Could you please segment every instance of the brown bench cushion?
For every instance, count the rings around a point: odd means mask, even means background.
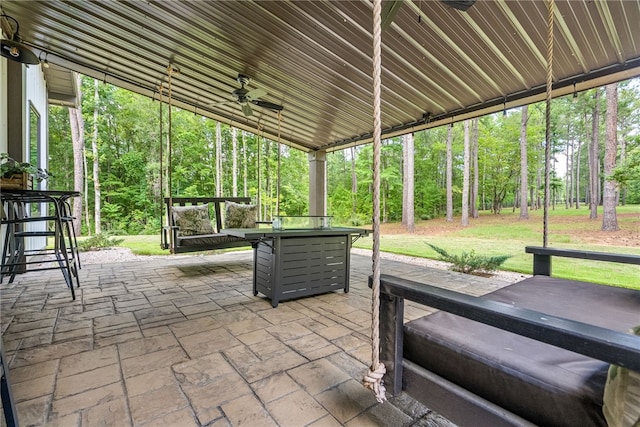
[[[591,358],[444,312],[438,312],[405,324],[404,357],[488,400],[539,425],[576,426],[606,426],[602,412],[603,396],[608,364]],[[640,319],[640,292],[631,290],[571,281],[544,276],[535,276],[482,297],[623,332],[638,324]]]

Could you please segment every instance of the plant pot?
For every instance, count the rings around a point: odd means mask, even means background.
[[[0,189],[33,189],[33,178],[30,174],[26,173],[20,174],[15,174],[9,177],[4,177],[0,178]]]

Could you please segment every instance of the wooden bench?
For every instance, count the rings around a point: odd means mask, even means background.
[[[161,247],[164,249],[168,249],[173,253],[183,253],[224,249],[238,247],[245,247],[252,246],[250,242],[244,239],[220,233],[223,228],[223,210],[226,202],[232,202],[240,204],[250,204],[251,200],[249,197],[175,197],[164,199],[169,222],[168,226],[163,227]],[[172,209],[176,206],[200,206],[203,205],[209,205],[212,209],[215,223],[214,233],[193,235],[186,236],[181,234],[179,226],[175,222]]]
[[[640,291],[537,275],[481,297],[476,297],[388,275],[382,275],[380,315],[381,361],[386,365],[385,387],[392,396],[403,391],[460,426],[540,425],[605,426],[602,408],[604,386],[609,363],[640,372],[640,337],[628,333],[629,329],[640,324]],[[405,299],[435,308],[440,311],[407,323],[402,320]],[[542,252],[540,256],[561,256],[565,250],[527,248],[527,253]],[[594,260],[615,260],[617,256],[601,256],[593,252],[580,251],[579,257]],[[625,263],[640,264],[640,256],[624,255]]]

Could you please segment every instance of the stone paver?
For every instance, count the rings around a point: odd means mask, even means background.
[[[12,284],[3,283],[0,295],[0,327],[21,425],[72,426],[112,425],[121,427],[184,426],[232,427],[237,426],[321,427],[344,426],[451,426],[449,422],[408,397],[398,396],[383,404],[377,404],[372,394],[360,384],[370,362],[370,291],[366,282],[371,270],[370,257],[353,255],[350,293],[339,292],[282,302],[275,310],[263,295],[252,296],[252,251],[243,251],[223,254],[162,259],[119,264],[85,265],[80,271],[82,287],[77,290],[77,300],[72,302],[58,272],[23,274]],[[460,280],[457,274],[385,260],[385,272],[418,279],[426,275],[436,283],[478,294],[496,289],[495,280]],[[428,312],[424,307],[407,304],[406,318],[417,318]]]

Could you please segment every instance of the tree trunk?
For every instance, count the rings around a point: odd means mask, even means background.
[[[355,220],[357,212],[357,186],[358,184],[356,170],[356,151],[354,147],[351,147],[351,181],[352,203],[352,215]]]
[[[222,140],[221,127],[220,122],[216,122],[216,136],[215,140],[216,152],[216,172],[216,197],[222,197]]]
[[[83,146],[82,156],[83,164],[83,193],[82,197],[84,198],[84,213],[87,230],[87,235],[91,237],[91,227],[89,211],[88,194],[88,172],[87,155],[86,150]]]
[[[536,209],[540,209],[542,206],[542,202],[540,198],[541,190],[543,185],[542,180],[542,173],[545,167],[544,152],[544,143],[539,146],[540,151],[542,154],[540,157],[540,161],[538,162],[538,166],[536,176],[536,186],[535,193]]]
[[[472,157],[473,179],[473,183],[471,197],[471,214],[473,218],[479,218],[478,199],[479,178],[478,163],[478,151],[479,139],[478,128],[479,118],[472,119]]]
[[[613,83],[606,86],[606,100],[607,104],[606,113],[606,127],[605,146],[604,169],[604,179],[603,216],[602,231],[614,231],[619,230],[616,213],[617,189],[617,182],[610,177],[616,165],[617,145],[617,105],[618,101],[617,84]]]
[[[446,218],[447,222],[453,222],[453,192],[452,188],[453,182],[453,165],[452,167],[453,159],[452,151],[453,135],[453,131],[452,133],[453,126],[451,123],[448,128],[446,147]]]
[[[94,80],[94,120],[93,127],[92,150],[92,163],[93,175],[94,197],[94,216],[95,230],[96,234],[101,234],[101,190],[99,174],[100,170],[99,165],[98,138],[98,123],[99,88],[99,84],[98,80]]]
[[[520,191],[520,219],[529,219],[528,206],[528,167],[527,144],[527,133],[528,111],[528,105],[524,105],[522,108],[522,112],[520,134]]]
[[[469,202],[470,172],[469,168],[470,158],[470,124],[469,120],[464,120],[464,156],[463,179],[462,202],[462,215],[461,222],[463,226],[467,226],[469,223]]]
[[[238,168],[237,159],[238,155],[237,150],[237,129],[234,127],[231,128],[232,132],[232,193],[233,197],[237,197],[238,191]]]
[[[589,150],[589,166],[590,188],[590,219],[594,219],[598,217],[597,210],[600,197],[599,196],[599,143],[598,139],[599,131],[599,97],[600,91],[596,87],[594,98],[595,101],[592,113],[592,132]]]
[[[570,171],[571,141],[567,140],[566,144],[565,161],[565,208],[568,209],[572,206],[571,197],[571,191],[570,191],[572,183],[570,177],[571,176]]]
[[[582,147],[580,138],[578,139],[576,148],[577,152],[574,157],[578,157],[575,161],[575,165],[574,169],[576,170],[575,188],[576,206],[575,204],[576,209],[580,209],[580,173],[581,165],[580,167],[581,157],[581,153]]]
[[[620,142],[620,149],[619,164],[624,166],[626,159],[626,148],[627,142],[625,138],[623,137]],[[626,197],[627,187],[620,189],[619,187],[617,195],[616,205],[620,204],[624,206],[626,203]]]
[[[74,191],[82,191],[83,177],[83,161],[84,131],[84,126],[80,103],[77,108],[70,108],[69,111],[74,159]],[[75,197],[73,200],[73,224],[76,236],[80,234],[82,213],[82,205],[83,201],[81,197]],[[80,96],[80,91],[77,95]]]
[[[246,135],[244,129],[241,133],[242,142],[243,162],[243,196],[248,198],[248,167],[247,158]]]
[[[414,138],[413,133],[408,133],[403,136],[403,156],[404,160],[403,169],[403,208],[402,221],[405,225],[408,233],[413,233],[414,231],[415,220],[414,215]]]

